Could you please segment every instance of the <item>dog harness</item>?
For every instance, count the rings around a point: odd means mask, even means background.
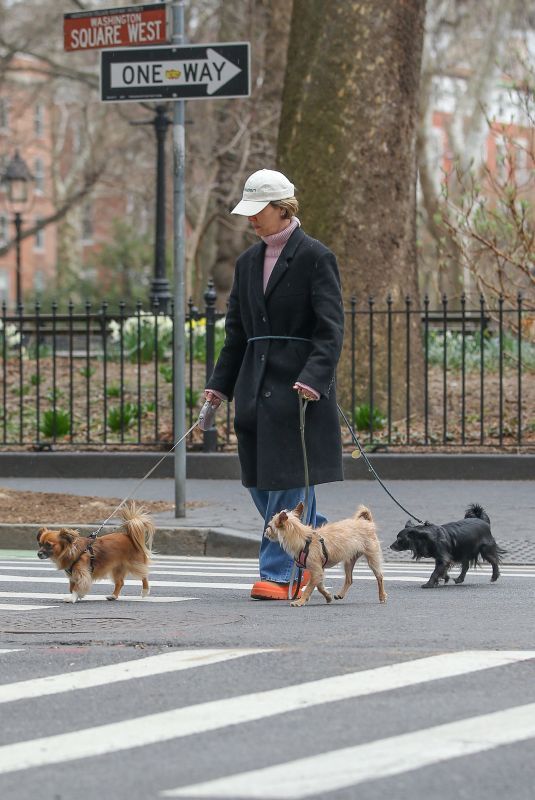
[[[307,560],[309,553],[309,548],[312,541],[312,537],[307,537],[306,542],[304,548],[300,552],[298,556],[295,560],[296,565],[302,569],[306,567]],[[328,551],[327,551],[323,537],[319,536],[319,540],[321,544],[323,555],[322,567],[324,567],[329,560]]]
[[[94,570],[95,558],[92,541],[89,541],[84,549],[71,565],[70,567],[64,570],[67,575],[71,576],[73,568],[83,555],[88,552],[90,556],[90,571],[92,574]]]

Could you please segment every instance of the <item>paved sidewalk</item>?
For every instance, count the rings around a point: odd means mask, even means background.
[[[385,482],[393,495],[411,512],[422,519],[443,522],[463,517],[465,507],[472,502],[481,503],[490,517],[495,538],[508,552],[506,563],[535,563],[535,495],[533,481],[391,481]],[[216,533],[223,542],[226,537],[238,537],[236,546],[239,551],[239,541],[247,542],[246,554],[250,556],[262,534],[262,523],[247,491],[239,481],[189,479],[186,486],[188,507],[186,517],[176,519],[172,511],[154,515],[157,528],[175,530],[209,530]],[[359,502],[369,506],[377,522],[386,557],[390,560],[406,559],[406,554],[396,554],[387,548],[404,525],[408,515],[398,508],[376,481],[346,481],[339,483],[318,486],[317,491],[319,509],[330,519],[338,519],[352,515]],[[84,479],[0,478],[0,486],[15,489],[86,495],[124,497],[135,488],[137,481],[133,479]],[[138,490],[137,499],[174,501],[174,481],[169,479],[147,480]]]

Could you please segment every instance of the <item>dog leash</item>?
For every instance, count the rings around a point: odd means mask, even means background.
[[[421,524],[422,524],[422,520],[420,519],[405,508],[392,494],[385,485],[377,473],[366,454],[359,440],[349,422],[344,412],[341,408],[339,404],[336,405],[347,426],[354,442],[357,446],[361,456],[362,456],[369,470],[380,484],[384,490],[395,503],[400,508],[412,518]]]
[[[203,430],[209,429],[212,425],[217,407],[212,405],[208,399],[204,404],[197,420],[186,432],[158,461],[145,475],[137,484],[129,495],[126,496],[96,531],[92,532],[87,538],[92,539],[96,539],[98,535],[109,521],[122,507],[126,502],[134,496],[140,487],[158,467],[194,429],[198,426]]]
[[[301,443],[303,458],[305,485],[304,507],[302,518],[306,521],[308,516],[309,496],[309,478],[308,463],[306,451],[305,430],[305,416],[306,408],[309,401],[305,398],[301,398],[298,394]],[[288,599],[292,601],[296,599],[298,595],[300,587],[303,569],[302,565],[298,561],[294,560],[288,588]],[[297,570],[297,578],[294,591],[292,593],[292,588],[294,584],[294,577]]]

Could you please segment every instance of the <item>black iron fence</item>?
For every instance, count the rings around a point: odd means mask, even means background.
[[[438,308],[431,308],[427,298],[416,305],[409,296],[401,301],[352,298],[346,311],[346,338],[337,376],[339,400],[365,442],[373,448],[535,448],[535,311],[519,295],[514,305],[499,297],[492,307],[481,298],[474,306],[463,297],[455,308],[444,296]],[[105,302],[97,308],[87,303],[81,311],[70,304],[61,312],[55,303],[46,313],[39,304],[10,314],[4,305],[0,319],[1,394],[0,399],[0,444],[5,447],[64,448],[129,448],[170,446],[174,439],[172,391],[173,381],[173,318],[154,308],[146,310],[139,305],[129,311],[124,303],[112,314]],[[215,310],[215,290],[210,285],[204,295],[205,307],[201,312],[189,302],[185,327],[186,345],[185,387],[188,425],[193,423],[202,404],[202,391],[224,340],[224,315]],[[233,449],[232,408],[227,406],[220,411],[216,429],[203,434],[197,428],[189,438],[189,449]]]

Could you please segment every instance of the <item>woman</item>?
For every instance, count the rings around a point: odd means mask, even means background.
[[[266,526],[273,514],[285,508],[294,508],[306,493],[299,419],[299,396],[314,401],[307,406],[305,432],[310,486],[307,522],[318,528],[326,519],[317,513],[314,484],[343,480],[340,429],[337,411],[334,376],[342,345],[344,317],[339,275],[335,257],[329,249],[303,232],[296,214],[298,210],[293,184],[280,172],[264,169],[253,173],[245,183],[242,200],[231,213],[246,215],[261,241],[248,249],[238,258],[227,313],[225,343],[205,392],[205,397],[215,404],[235,396],[235,425],[243,483],[249,490]],[[277,543],[263,537],[260,550],[260,578],[251,589],[253,599],[287,599],[293,561]]]

